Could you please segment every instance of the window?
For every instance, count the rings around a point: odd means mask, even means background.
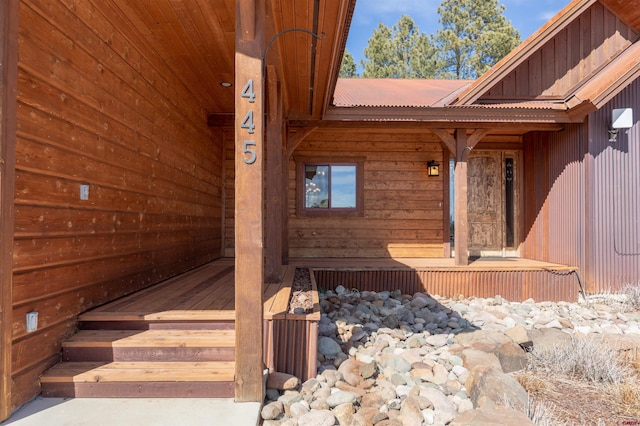
[[[362,161],[321,161],[306,159],[299,161],[298,185],[301,190],[298,194],[298,208],[299,214],[308,215],[321,214],[335,214],[360,215],[362,211],[362,191],[360,187],[362,180]]]

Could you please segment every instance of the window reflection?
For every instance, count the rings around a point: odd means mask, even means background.
[[[342,208],[351,209],[356,208],[356,165],[305,165],[305,208],[316,209],[338,209]]]

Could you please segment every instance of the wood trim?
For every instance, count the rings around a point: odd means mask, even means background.
[[[472,134],[468,136],[467,142],[467,146],[469,149],[473,149],[482,139],[490,133],[490,129],[478,129],[472,132]]]
[[[264,191],[263,169],[264,143],[264,97],[263,56],[265,4],[263,0],[236,0],[235,109],[236,113],[235,134],[235,297],[236,314],[235,401],[240,402],[261,402],[264,398],[263,375],[263,316],[262,290],[264,279],[263,195]],[[244,143],[248,140],[254,143],[255,161],[249,164],[245,162],[246,156]],[[242,92],[249,80],[253,80],[254,102],[242,97]],[[253,111],[253,133],[241,126],[249,111]]]
[[[434,134],[440,138],[443,143],[443,145],[447,147],[450,153],[454,155],[456,154],[456,141],[454,137],[450,134],[448,130],[444,129],[430,129]]]
[[[467,162],[469,150],[466,129],[458,129],[455,131],[456,145],[456,162],[454,174],[454,194],[455,236],[455,266],[463,266],[469,264],[468,251],[468,227],[467,204],[467,191],[468,187],[467,170]]]
[[[451,209],[450,202],[450,158],[452,154],[447,151],[447,144],[442,143],[443,156],[441,169],[443,177],[443,258],[450,258],[451,256],[450,221],[450,213]]]
[[[285,187],[282,177],[284,160],[282,131],[283,115],[282,90],[275,66],[267,65],[267,90],[268,108],[267,115],[266,172],[268,185],[266,187],[265,242],[266,246],[265,257],[265,283],[280,283],[282,268],[283,223],[280,219],[281,210],[285,209],[284,198]]]
[[[296,164],[296,214],[300,217],[324,217],[328,216],[335,217],[360,217],[364,216],[364,169],[365,157],[326,157],[304,156],[299,156],[295,158]],[[304,201],[305,197],[304,192],[305,187],[304,166],[310,163],[325,163],[330,165],[345,164],[356,164],[356,208],[343,211],[336,209],[319,210],[317,211],[305,208]]]
[[[13,267],[14,204],[17,109],[16,100],[17,86],[18,16],[18,0],[6,0],[0,3],[0,63],[0,115],[1,119],[0,128],[0,236],[0,302],[0,421],[8,418],[11,413],[12,377],[12,340],[13,308],[12,303]]]
[[[287,158],[290,158],[293,154],[295,150],[304,139],[312,133],[318,129],[318,126],[308,128],[300,129],[294,134],[289,134],[287,145]]]
[[[399,120],[417,122],[430,122],[433,127],[478,128],[477,122],[490,126],[494,123],[501,123],[516,128],[531,126],[531,124],[551,124],[581,122],[575,118],[569,115],[564,104],[549,104],[548,108],[525,108],[511,107],[507,108],[493,107],[480,107],[476,108],[460,107],[445,107],[441,108],[431,107],[333,107],[329,108],[324,118],[328,120],[345,121],[378,121],[387,122]]]
[[[332,49],[331,66],[331,72],[330,79],[327,85],[323,98],[324,101],[322,106],[321,115],[324,116],[331,104],[339,75],[339,70],[345,50],[349,31],[356,3],[356,0],[349,0],[340,3],[340,11],[337,16],[346,17],[338,24],[340,25],[336,30],[336,34],[340,34],[336,39],[336,46]]]
[[[521,134],[533,131],[560,131],[564,129],[564,124],[558,123],[544,123],[492,122],[487,122],[475,121],[448,123],[445,126],[442,122],[416,121],[412,120],[402,121],[366,121],[326,120],[287,120],[290,129],[297,131],[310,128],[317,129],[347,129],[351,131],[363,131],[367,132],[373,129],[391,130],[408,131],[440,129],[450,128],[451,129],[459,128],[474,129],[489,128],[495,131],[511,131]]]

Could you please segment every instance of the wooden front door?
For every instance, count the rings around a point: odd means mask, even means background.
[[[517,227],[515,223],[517,215],[517,189],[515,175],[515,167],[517,163],[517,153],[506,151],[485,151],[479,150],[470,152],[468,163],[468,213],[469,239],[468,244],[470,256],[517,256],[517,245],[515,231]]]

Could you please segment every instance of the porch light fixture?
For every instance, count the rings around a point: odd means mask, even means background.
[[[609,142],[616,142],[619,130],[620,129],[630,129],[633,125],[633,110],[630,108],[623,108],[621,109],[614,109],[612,112],[612,116],[611,125],[608,131],[609,135]]]
[[[434,160],[432,160],[427,163],[428,169],[428,176],[439,176],[439,164]]]

